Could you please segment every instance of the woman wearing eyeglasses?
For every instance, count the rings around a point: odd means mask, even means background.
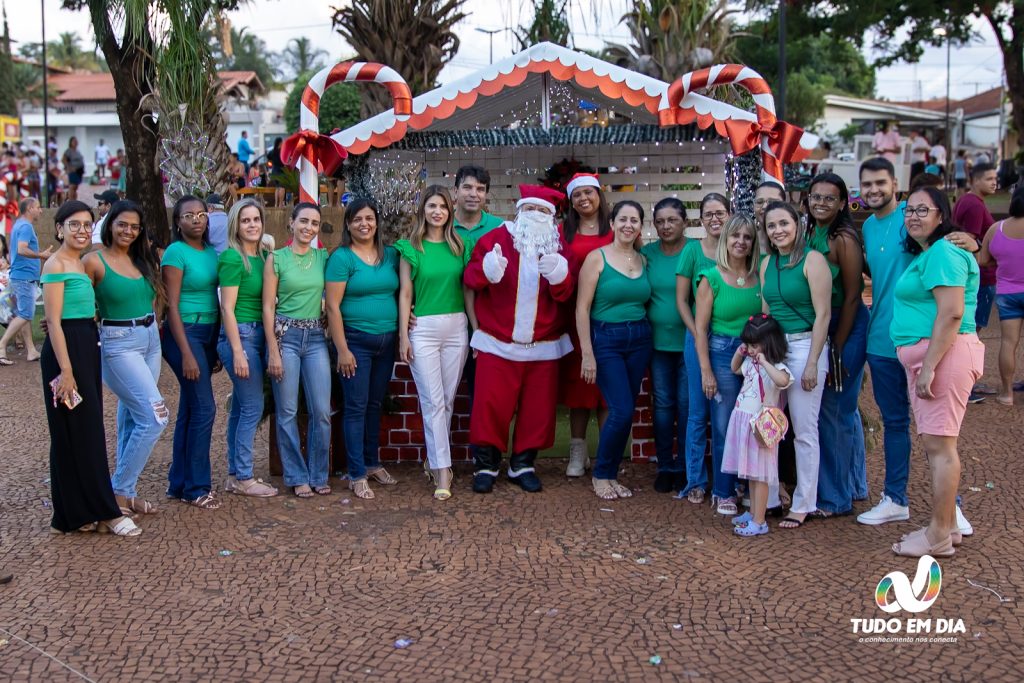
[[[90,247],[93,218],[89,207],[80,201],[69,201],[60,207],[55,216],[56,238],[62,245],[45,263],[41,277],[47,326],[47,336],[41,354],[42,384],[50,437],[50,470],[53,511],[51,528],[55,534],[82,531],[111,532],[119,536],[137,536],[143,532],[120,510],[112,489],[108,468],[103,414],[99,338],[95,321],[95,293],[81,261],[82,253]]]
[[[203,509],[218,509],[220,505],[211,488],[210,445],[216,408],[211,379],[217,361],[216,346],[219,329],[217,286],[217,254],[209,239],[207,207],[203,201],[188,194],[177,201],[172,212],[172,242],[162,256],[162,277],[167,296],[167,316],[162,337],[163,355],[180,383],[180,397],[174,433],[167,495]]]
[[[103,381],[118,398],[116,467],[112,479],[113,490],[123,514],[151,514],[157,511],[156,505],[137,496],[137,481],[156,443],[169,421],[169,412],[158,386],[161,364],[161,347],[155,311],[162,309],[164,289],[157,260],[150,246],[150,237],[142,219],[142,209],[132,201],[120,201],[113,203],[100,231],[101,248],[83,258],[84,269],[92,281],[99,312]]]
[[[692,504],[701,504],[704,500],[708,479],[704,461],[707,438],[707,423],[710,413],[710,401],[703,393],[700,364],[695,341],[697,333],[694,317],[698,274],[715,266],[719,240],[723,228],[730,215],[729,199],[718,193],[708,193],[702,200],[700,206],[700,219],[706,234],[701,240],[689,240],[681,252],[676,272],[676,302],[678,311],[688,333],[684,343],[684,358],[686,367],[688,400],[685,458],[687,475],[686,489],[682,492]],[[735,514],[735,500],[733,500],[731,514]],[[725,507],[721,514],[728,513]]]
[[[862,242],[850,214],[847,188],[843,179],[832,173],[822,173],[812,179],[806,205],[808,219],[807,242],[809,247],[825,256],[832,276],[831,317],[829,328],[829,370],[819,412],[819,444],[821,456],[818,483],[818,508],[814,516],[829,517],[851,513],[854,498],[867,498],[865,447],[858,403],[866,358],[869,313],[862,300],[864,260]]]
[[[770,242],[765,232],[765,214],[768,204],[774,201],[785,201],[785,189],[776,181],[763,181],[755,190],[753,208],[757,230],[760,255],[770,254]]]
[[[984,347],[976,335],[975,312],[981,272],[973,256],[944,238],[955,231],[946,194],[929,186],[910,194],[904,212],[907,237],[904,249],[915,257],[896,283],[894,290],[894,306],[890,332],[899,359],[906,371],[912,407],[918,432],[922,437],[931,473],[932,515],[928,527],[904,536],[892,549],[899,555],[918,557],[926,554],[936,557],[950,557],[962,538],[956,519],[956,499],[961,470],[957,442],[971,388],[983,371]]]

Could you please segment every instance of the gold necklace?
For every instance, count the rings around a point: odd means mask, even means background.
[[[311,268],[313,261],[311,257],[313,250],[309,249],[305,254],[299,254],[293,250],[293,254],[297,262],[299,269],[305,271]]]

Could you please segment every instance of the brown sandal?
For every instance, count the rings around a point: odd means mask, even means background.
[[[158,512],[157,506],[149,501],[135,497],[131,498],[117,496],[119,507],[123,515],[140,514],[154,514]],[[121,501],[125,501],[122,506]]]
[[[216,510],[222,506],[212,492],[210,492],[199,497],[193,500],[187,501],[190,505],[207,510]]]
[[[363,478],[364,479],[353,480],[349,482],[349,489],[353,492],[356,497],[363,499],[372,499],[375,497],[374,493],[369,487],[367,479]]]
[[[378,468],[367,472],[367,477],[371,478],[383,485],[394,485],[398,483],[398,480],[394,477],[383,467]]]
[[[696,487],[692,489],[688,492],[686,497],[689,502],[695,504],[703,504],[706,493],[703,488]]]
[[[303,498],[311,498],[315,495],[312,490],[309,486],[304,484],[305,485],[301,485],[293,487],[293,492],[296,497]]]
[[[332,491],[331,487],[328,485],[319,486],[313,487],[313,490],[316,495],[324,496],[331,495]]]

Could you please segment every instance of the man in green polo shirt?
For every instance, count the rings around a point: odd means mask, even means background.
[[[470,237],[475,242],[485,234],[503,223],[502,219],[483,210],[489,190],[490,174],[480,166],[466,165],[459,168],[456,174],[454,192],[455,213],[454,226],[461,237]]]

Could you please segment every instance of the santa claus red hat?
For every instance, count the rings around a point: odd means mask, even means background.
[[[547,208],[554,213],[558,211],[558,207],[565,199],[565,194],[553,188],[540,185],[536,185],[520,184],[519,188],[522,199],[517,202],[516,207],[517,211],[523,206],[527,204],[539,205]]]
[[[567,185],[567,193],[570,197],[575,190],[581,187],[592,187],[600,189],[600,182],[597,174],[589,173],[575,173]]]

